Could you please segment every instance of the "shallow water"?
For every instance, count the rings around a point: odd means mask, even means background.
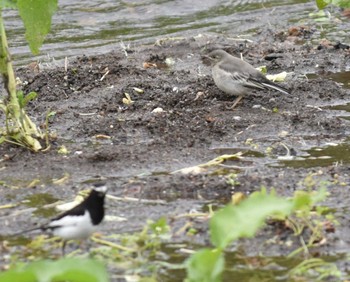
[[[52,30],[41,49],[41,53],[36,59],[44,61],[84,54],[89,55],[102,53],[121,48],[121,44],[154,43],[158,38],[196,35],[200,33],[209,32],[225,33],[230,36],[237,36],[242,35],[249,36],[264,28],[272,27],[277,23],[285,23],[286,27],[294,24],[304,24],[310,20],[309,13],[315,11],[315,3],[305,0],[272,0],[266,1],[252,0],[230,1],[211,0],[207,1],[196,0],[192,1],[162,1],[150,0],[128,1],[97,0],[89,1],[76,1],[60,0],[57,13],[53,16]],[[16,11],[4,11],[5,24],[8,31],[11,49],[17,65],[22,65],[34,60],[24,39],[24,29]],[[332,31],[337,36],[342,34]]]

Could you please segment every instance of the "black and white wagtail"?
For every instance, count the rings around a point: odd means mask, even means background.
[[[95,227],[101,223],[104,217],[104,201],[106,193],[108,189],[105,184],[95,184],[95,187],[91,191],[85,200],[73,208],[61,214],[54,218],[47,224],[15,234],[18,235],[36,230],[51,231],[53,235],[57,236],[63,239],[62,253],[64,254],[64,250],[67,240],[73,240],[86,239],[95,231]]]
[[[205,57],[209,58],[212,63],[212,75],[215,83],[218,88],[229,95],[238,96],[231,108],[232,110],[245,95],[249,94],[252,89],[259,89],[261,90],[270,88],[281,92],[285,94],[290,94],[288,90],[267,79],[263,74],[248,63],[227,53],[223,50],[214,50]]]

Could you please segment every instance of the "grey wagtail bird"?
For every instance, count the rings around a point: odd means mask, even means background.
[[[233,104],[230,108],[232,109],[236,107],[236,106],[244,96],[249,95],[250,92],[255,89],[260,90],[273,89],[285,94],[291,94],[288,90],[267,79],[263,74],[248,63],[227,53],[223,50],[214,50],[205,57],[209,58],[212,64],[212,76],[217,87],[224,92],[230,95],[237,97]]]
[[[68,210],[54,218],[48,223],[44,225],[17,233],[16,236],[36,230],[51,231],[53,235],[57,236],[63,239],[62,252],[64,256],[65,243],[69,240],[79,240],[88,238],[95,230],[97,225],[99,225],[103,220],[105,212],[104,207],[104,200],[108,189],[105,184],[98,183],[93,188],[85,200],[76,206],[69,210]]]

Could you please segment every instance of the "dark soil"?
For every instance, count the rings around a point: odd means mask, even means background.
[[[327,234],[327,243],[320,247],[322,254],[344,253],[350,249],[348,207],[350,203],[350,195],[342,183],[349,183],[349,166],[342,162],[326,164],[317,159],[312,166],[292,166],[279,158],[287,155],[287,147],[294,158],[305,156],[305,149],[343,141],[349,134],[349,122],[328,106],[348,103],[349,91],[327,77],[327,73],[345,70],[349,64],[350,52],[345,49],[311,47],[299,33],[297,37],[286,37],[286,31],[264,31],[257,36],[254,43],[237,44],[225,38],[208,35],[180,40],[163,41],[161,46],[140,46],[127,51],[128,57],[120,50],[106,55],[70,59],[67,71],[62,67],[35,72],[30,68],[17,69],[17,75],[25,83],[24,92],[37,91],[38,99],[28,106],[29,113],[38,125],[44,126],[47,111],[57,112],[50,120],[50,132],[58,135],[47,152],[35,153],[8,144],[0,146],[0,179],[4,185],[0,188],[0,205],[19,203],[33,193],[48,193],[61,200],[70,201],[79,190],[88,187],[88,183],[98,179],[104,179],[110,188],[109,193],[114,196],[165,201],[150,203],[107,200],[107,214],[125,217],[127,222],[103,225],[102,234],[127,232],[141,229],[147,220],[165,216],[170,219],[180,214],[203,209],[207,203],[224,204],[230,201],[232,194],[239,192],[247,194],[265,187],[275,188],[280,195],[292,195],[295,190],[305,188],[302,183],[309,174],[313,174],[316,182],[327,180],[330,194],[326,205],[336,209],[335,213],[340,223],[333,233]],[[284,84],[293,94],[289,96],[274,92],[257,92],[243,100],[234,111],[227,109],[234,99],[225,95],[214,84],[203,56],[217,47],[237,56],[242,53],[245,60],[255,66],[266,65],[269,73],[290,72]],[[254,240],[242,241],[246,254],[285,255],[299,246],[297,239],[292,247],[287,248],[280,244],[271,245],[263,243],[276,234],[276,226],[268,225]],[[33,216],[29,213],[16,215],[16,211],[26,208],[20,205],[10,209],[0,210],[1,219],[7,218],[1,230],[2,235],[10,234],[19,229],[29,228],[38,222],[46,222],[45,218]],[[232,154],[241,151],[244,155],[243,160],[229,161],[223,164],[234,168],[216,166],[197,174],[171,173],[177,170],[205,163],[223,154]],[[198,234],[190,239],[184,235],[174,239],[206,244],[208,235],[204,226]],[[228,173],[238,173],[235,187],[231,186],[227,180]],[[127,106],[121,101],[128,92],[135,103]],[[66,155],[57,153],[62,144],[70,151]],[[174,231],[183,224],[179,220],[172,220]],[[172,58],[175,65],[168,67],[165,63],[165,58]],[[304,74],[317,73],[317,79],[308,79]],[[54,181],[67,175],[67,179],[58,185]],[[137,93],[133,87],[141,88],[144,93]],[[36,185],[29,185],[37,179]]]

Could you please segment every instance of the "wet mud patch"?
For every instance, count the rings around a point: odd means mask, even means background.
[[[254,43],[234,44],[228,39],[208,35],[176,41],[164,41],[161,46],[140,46],[126,52],[118,51],[104,55],[71,59],[66,70],[64,66],[51,69],[44,69],[37,73],[25,68],[19,69],[17,74],[25,84],[23,88],[25,92],[38,91],[38,99],[27,108],[38,124],[43,124],[48,111],[55,112],[50,119],[50,131],[57,135],[48,152],[35,154],[7,144],[0,147],[0,171],[3,187],[0,191],[0,205],[8,204],[8,198],[19,205],[0,214],[7,219],[3,233],[11,235],[19,221],[24,228],[44,219],[25,213],[16,214],[17,209],[23,209],[21,202],[30,193],[49,193],[53,198],[65,199],[70,198],[95,179],[104,179],[110,187],[110,195],[137,198],[139,202],[107,201],[108,214],[125,217],[127,221],[103,225],[102,232],[107,234],[141,229],[146,220],[165,216],[169,218],[195,210],[202,210],[210,203],[220,206],[230,201],[233,194],[237,192],[248,194],[263,187],[275,188],[278,194],[291,196],[295,190],[304,189],[302,182],[309,174],[313,174],[320,180],[326,181],[331,192],[326,204],[335,209],[340,201],[346,207],[350,201],[342,183],[349,183],[349,168],[340,162],[325,166],[294,168],[281,165],[280,158],[304,156],[307,149],[327,144],[343,142],[349,134],[349,121],[334,114],[329,106],[348,103],[349,91],[337,83],[322,77],[310,80],[305,77],[305,73],[320,73],[344,68],[349,60],[349,52],[345,50],[318,50],[316,46],[297,45],[267,32],[260,34]],[[218,46],[235,55],[241,52],[246,60],[255,66],[265,65],[272,74],[284,71],[292,72],[284,83],[293,93],[287,96],[272,92],[258,92],[244,99],[234,111],[226,109],[234,100],[216,88],[210,74],[210,68],[203,63],[203,55]],[[278,245],[263,244],[277,232],[275,226],[268,226],[254,239],[240,242],[247,255],[256,255],[257,249],[266,255],[286,255],[290,250]],[[320,250],[331,253],[342,252],[338,245],[349,247],[347,238],[349,216],[342,214],[340,225]],[[178,170],[206,163],[223,153],[250,152],[240,160],[226,162],[195,174],[174,173]],[[206,244],[209,236],[203,222],[198,224],[198,234],[190,239],[184,233],[177,237],[178,241],[190,241]],[[175,62],[168,67],[158,66],[168,58]],[[68,150],[69,154],[59,154],[58,150],[63,144]],[[144,203],[142,199],[159,200],[164,202]],[[237,174],[234,182],[230,181],[229,174]],[[179,221],[173,225],[179,229],[184,223]],[[131,101],[124,103],[127,92]]]

